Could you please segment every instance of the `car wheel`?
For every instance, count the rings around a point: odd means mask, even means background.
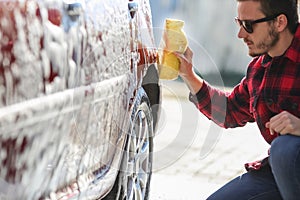
[[[149,100],[143,88],[140,88],[138,91],[137,98],[134,104],[131,116],[131,124],[128,133],[126,144],[124,150],[123,157],[121,165],[120,170],[115,183],[112,190],[109,194],[105,199],[108,200],[144,200],[148,199],[150,185],[150,181],[152,173],[152,164],[153,132],[153,119]]]

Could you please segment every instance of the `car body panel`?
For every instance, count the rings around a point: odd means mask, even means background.
[[[96,0],[68,1],[64,2],[56,0],[42,1],[6,1],[0,0],[0,39],[1,43],[0,66],[0,186],[0,192],[4,197],[18,199],[37,199],[41,197],[64,198],[98,198],[103,196],[111,189],[116,177],[122,155],[122,150],[130,121],[130,109],[135,97],[135,92],[141,85],[141,81],[149,65],[155,62],[156,53],[151,26],[151,16],[149,2],[142,0],[137,2],[139,6],[136,14],[133,18],[128,11],[128,0]]]

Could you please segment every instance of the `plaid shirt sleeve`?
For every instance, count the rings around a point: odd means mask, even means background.
[[[253,116],[249,109],[249,93],[247,87],[246,79],[244,78],[239,85],[236,86],[231,93],[222,91],[209,85],[209,84],[205,82],[199,92],[195,95],[190,94],[189,98],[196,106],[208,119],[213,120],[217,124],[222,127],[226,128],[230,128],[244,126],[248,122],[254,122]]]

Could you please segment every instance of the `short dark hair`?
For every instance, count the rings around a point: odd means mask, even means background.
[[[278,14],[283,14],[287,17],[288,23],[288,28],[291,33],[295,33],[298,25],[298,19],[299,21],[298,12],[298,0],[237,0],[238,2],[247,1],[255,1],[260,2],[261,6],[261,10],[266,16],[270,16]]]

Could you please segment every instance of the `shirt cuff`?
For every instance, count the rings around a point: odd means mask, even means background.
[[[191,93],[189,93],[189,100],[193,103],[197,105],[198,107],[201,106],[199,107],[204,107],[208,105],[210,101],[210,97],[209,88],[210,86],[204,81],[202,86],[200,90],[194,95]]]

